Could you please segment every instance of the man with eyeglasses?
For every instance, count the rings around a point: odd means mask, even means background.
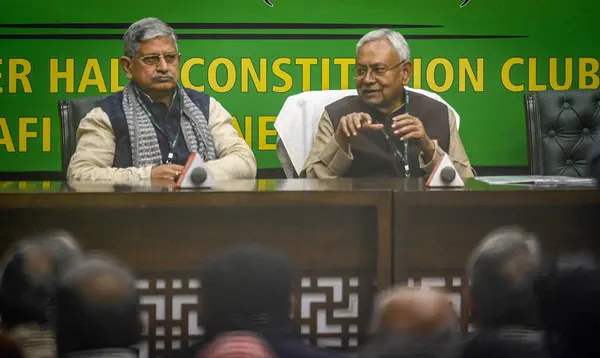
[[[69,180],[85,181],[90,180],[130,184],[172,181],[180,174],[190,154],[198,153],[206,163],[206,169],[215,180],[241,178],[254,179],[256,174],[256,162],[253,152],[233,127],[231,116],[219,102],[206,94],[182,87],[178,81],[181,55],[178,51],[177,38],[172,28],[159,19],[145,18],[131,25],[124,36],[125,54],[121,59],[121,64],[130,82],[123,90],[108,97],[82,119],[77,132],[77,148],[71,159],[67,173]]]
[[[358,96],[347,96],[327,106],[320,120],[315,140],[300,176],[315,178],[359,177],[420,177],[428,175],[447,152],[462,179],[473,177],[474,173],[459,136],[454,112],[445,104],[419,92],[405,89],[412,74],[412,66],[408,44],[400,33],[385,29],[379,29],[368,33],[360,39],[357,45],[356,65],[354,72]]]

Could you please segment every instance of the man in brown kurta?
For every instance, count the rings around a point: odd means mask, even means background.
[[[320,120],[313,147],[305,163],[301,176],[313,178],[362,177],[405,177],[405,162],[400,157],[407,157],[411,177],[422,177],[430,173],[437,163],[447,153],[460,176],[464,179],[473,177],[474,173],[460,138],[454,113],[443,103],[422,94],[405,89],[412,74],[409,48],[401,34],[385,29],[369,32],[358,42],[355,75],[358,96],[346,97],[327,106]],[[408,153],[404,152],[404,140],[408,141]]]

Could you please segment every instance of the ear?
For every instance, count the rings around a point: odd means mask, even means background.
[[[408,61],[402,66],[404,66],[404,70],[402,73],[402,77],[403,85],[407,86],[413,73],[413,66],[412,62]]]
[[[133,60],[126,56],[124,56],[120,58],[120,62],[123,69],[125,73],[128,80],[132,80],[133,75],[132,72],[132,68],[131,68],[133,64],[132,61]]]

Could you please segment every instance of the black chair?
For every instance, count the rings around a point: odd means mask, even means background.
[[[594,142],[600,134],[600,90],[569,90],[567,91],[543,91],[524,94],[524,99],[527,121],[529,167],[532,175],[557,175],[575,177],[588,177],[588,164],[587,159]]]
[[[76,149],[76,132],[80,122],[93,108],[97,107],[98,103],[107,96],[96,96],[92,97],[85,97],[68,100],[59,100],[59,111],[61,122],[61,142],[62,164],[62,174],[64,179],[66,179],[67,170],[70,160]]]

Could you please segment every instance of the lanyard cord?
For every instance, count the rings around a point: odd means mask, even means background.
[[[170,141],[167,132],[163,128],[159,126],[151,112],[146,105],[141,99],[141,95],[138,89],[134,86],[136,94],[136,99],[138,103],[143,109],[156,129],[160,132],[166,137],[169,144],[169,152],[165,164],[171,164],[174,156],[174,151],[177,144],[179,140],[181,132],[181,121],[183,118],[183,97],[181,93],[179,93],[179,89],[177,86],[177,90],[179,95],[179,116],[180,122],[178,126],[178,130],[176,135],[173,141]],[[167,118],[169,113],[167,112]]]
[[[409,178],[411,176],[410,167],[408,145],[408,140],[403,140],[403,147],[404,153],[400,152],[400,151],[390,136],[384,128],[381,130],[386,140],[392,149],[394,157],[401,161],[404,166],[405,172],[405,177]],[[404,91],[404,99],[405,113],[408,114],[408,108],[409,100],[408,95],[406,89]]]

